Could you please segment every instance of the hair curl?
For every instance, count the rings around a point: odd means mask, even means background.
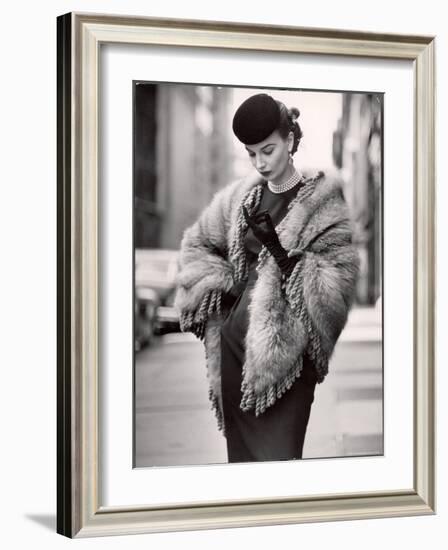
[[[291,131],[294,137],[293,146],[291,151],[291,155],[294,155],[297,150],[303,135],[301,128],[297,121],[300,115],[300,111],[295,107],[287,108],[284,103],[278,100],[275,100],[280,109],[280,120],[277,129],[282,138],[286,139]]]

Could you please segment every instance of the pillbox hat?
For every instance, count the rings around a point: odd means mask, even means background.
[[[280,109],[276,101],[269,95],[264,93],[260,93],[252,96],[245,100],[239,107],[235,113],[232,125],[233,131],[237,138],[243,143],[248,145],[259,143],[265,139],[278,127],[280,119]]]

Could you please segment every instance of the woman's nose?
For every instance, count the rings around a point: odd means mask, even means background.
[[[257,157],[256,162],[256,168],[259,170],[264,168],[265,167],[265,163],[263,158],[259,157]]]

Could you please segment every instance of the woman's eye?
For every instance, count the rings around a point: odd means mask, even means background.
[[[266,155],[271,155],[273,153],[273,149],[270,150],[264,151],[263,151],[259,154]],[[255,158],[256,154],[252,152],[248,152],[249,157],[253,158],[254,156]]]

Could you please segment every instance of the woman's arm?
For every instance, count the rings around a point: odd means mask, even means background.
[[[178,310],[181,320],[181,330],[186,331],[191,331],[202,338],[205,322],[213,312],[220,310],[222,292],[230,289],[233,284],[233,269],[228,257],[227,237],[230,224],[230,218],[232,206],[237,199],[239,182],[234,182],[218,192],[193,225],[185,230],[180,247],[180,268],[177,280],[177,286],[174,307]]]

